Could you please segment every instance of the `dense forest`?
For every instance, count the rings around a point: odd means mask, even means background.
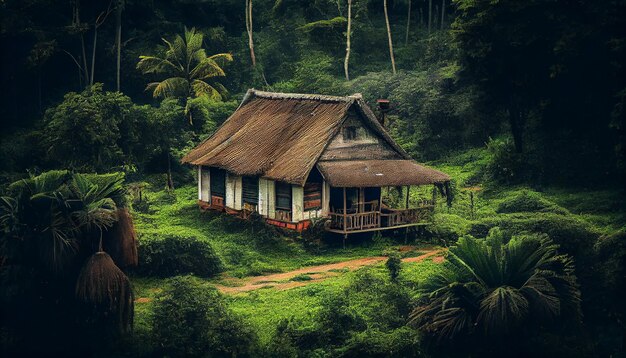
[[[4,0],[0,2],[0,121],[0,274],[1,290],[0,343],[7,356],[53,355],[84,356],[396,356],[439,357],[514,356],[623,357],[626,353],[626,204],[626,1],[500,0],[91,0]],[[398,144],[416,160],[448,173],[452,177],[453,205],[438,204],[433,225],[409,234],[415,251],[406,253],[407,233],[354,239],[347,249],[316,230],[298,235],[197,210],[193,168],[180,163],[183,155],[212,134],[235,111],[249,87],[274,92],[350,95],[358,92],[375,109],[377,98],[391,101],[384,126]],[[383,254],[387,263],[336,274],[321,283],[304,273],[291,279],[304,285],[290,290],[267,289],[232,295],[226,293],[229,281]],[[403,261],[434,247],[445,251],[441,260]]]

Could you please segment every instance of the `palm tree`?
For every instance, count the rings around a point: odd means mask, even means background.
[[[160,82],[153,82],[148,84],[146,90],[150,90],[155,98],[168,98],[172,97],[179,98],[206,96],[216,100],[222,100],[227,93],[226,89],[220,83],[211,81],[214,77],[226,76],[222,66],[227,62],[232,61],[232,55],[228,53],[223,53],[207,56],[206,51],[202,48],[204,36],[193,28],[189,30],[185,29],[184,37],[177,35],[172,42],[162,39],[167,46],[164,57],[152,56],[141,56],[136,68],[144,74],[154,73],[169,76]]]
[[[580,293],[577,286],[572,257],[557,253],[558,246],[545,236],[527,236],[513,237],[508,241],[498,228],[494,228],[484,240],[476,239],[470,236],[460,238],[456,245],[450,248],[442,272],[432,277],[426,283],[421,301],[411,314],[410,323],[428,335],[439,340],[455,341],[467,339],[471,342],[478,342],[480,338],[490,338],[491,342],[506,341],[492,338],[497,337],[511,337],[524,329],[552,321],[559,317],[580,317]]]
[[[115,228],[120,219],[125,221],[122,225],[129,226],[128,218],[120,218],[120,212],[126,205],[123,174],[92,175],[72,173],[67,171],[52,171],[15,182],[7,188],[7,196],[0,198],[0,254],[6,264],[24,268],[31,273],[27,280],[21,278],[10,285],[33,287],[43,297],[48,297],[55,302],[67,299],[67,282],[74,282],[77,276],[76,265],[92,253],[91,259],[85,261],[75,288],[76,298],[91,310],[91,317],[83,317],[88,322],[96,322],[94,314],[112,324],[118,332],[127,331],[132,324],[132,292],[128,279],[107,254],[103,252],[102,237],[103,231]],[[118,235],[117,241],[134,243],[134,236],[125,239],[124,235],[134,235],[134,229],[114,230]],[[72,317],[78,312],[68,312],[67,317]],[[128,249],[136,256],[136,250]]]

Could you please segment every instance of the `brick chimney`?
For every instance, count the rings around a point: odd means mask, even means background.
[[[387,99],[379,99],[375,102],[377,102],[378,108],[380,112],[379,121],[380,123],[384,128],[385,124],[385,114],[389,111],[390,107],[390,101]]]

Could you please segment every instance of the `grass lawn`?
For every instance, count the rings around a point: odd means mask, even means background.
[[[295,318],[305,323],[311,322],[322,301],[326,295],[340,292],[350,284],[356,274],[357,270],[319,282],[313,282],[301,287],[297,287],[286,290],[277,290],[273,288],[264,288],[244,293],[225,295],[230,308],[242,317],[257,332],[262,344],[267,344],[272,337],[279,322],[284,319]],[[167,279],[160,279],[137,277],[132,277],[136,298],[142,298],[135,304],[135,329],[138,334],[147,333],[150,328],[150,310],[154,299],[166,283]],[[420,282],[439,270],[440,265],[427,259],[417,263],[402,263],[402,268],[400,280],[410,287],[413,294],[417,296],[417,287]],[[360,269],[369,270],[371,274],[388,280],[388,272],[383,263]],[[203,280],[203,284],[211,286],[214,280]],[[361,305],[356,301],[357,306]]]

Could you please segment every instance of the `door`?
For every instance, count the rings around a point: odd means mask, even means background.
[[[211,199],[212,205],[223,205],[226,189],[226,174],[225,170],[211,167],[210,170],[210,176],[211,184],[210,188],[211,192]],[[217,196],[216,200],[212,199]]]

